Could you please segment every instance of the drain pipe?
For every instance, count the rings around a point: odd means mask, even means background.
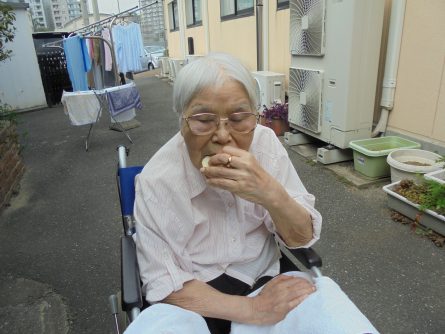
[[[263,70],[268,72],[269,68],[269,11],[270,1],[265,1],[263,7],[263,11],[262,15],[263,19],[262,29],[263,35],[263,51],[262,49],[263,57]]]
[[[371,137],[376,137],[385,132],[387,126],[389,111],[393,110],[399,59],[405,12],[406,4],[406,0],[393,0],[391,7],[390,22],[384,74],[382,94],[380,105],[382,107],[379,121],[371,135]]]
[[[263,0],[257,0],[256,11],[256,20],[257,54],[257,71],[261,71],[264,69],[263,56],[263,49],[264,51],[263,42]]]

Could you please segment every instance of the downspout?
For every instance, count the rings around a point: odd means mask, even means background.
[[[269,68],[269,13],[270,3],[271,2],[267,1],[264,3],[263,10],[263,27],[262,25],[263,33],[263,70],[267,71]]]
[[[186,54],[187,56],[186,45],[186,29],[185,0],[181,0],[183,1],[178,1],[178,9],[179,19],[180,39],[180,46],[182,54],[181,59],[185,59]]]
[[[392,0],[390,20],[387,49],[385,64],[385,68],[382,89],[382,93],[380,105],[382,108],[380,118],[374,130],[371,135],[371,137],[376,137],[385,132],[387,126],[389,111],[393,110],[398,67],[400,52],[404,21],[406,4],[406,0]]]
[[[256,11],[256,25],[257,53],[257,70],[261,72],[264,68],[263,57],[263,49],[264,51],[263,42],[263,1],[261,0],[257,0]]]

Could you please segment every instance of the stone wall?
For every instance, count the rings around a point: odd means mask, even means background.
[[[19,182],[24,172],[24,166],[20,154],[20,146],[18,142],[18,137],[15,124],[5,121],[7,122],[0,122],[0,211],[4,206],[8,204],[13,193],[18,190]]]

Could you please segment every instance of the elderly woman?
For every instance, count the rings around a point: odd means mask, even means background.
[[[177,313],[174,323],[180,323],[183,315],[192,315],[193,321],[189,319],[178,325],[179,330],[166,332],[186,333],[186,324],[195,333],[230,333],[231,322],[261,326],[277,324],[316,289],[307,279],[280,274],[280,256],[277,243],[289,248],[309,247],[319,239],[321,227],[321,216],[314,208],[314,196],[308,193],[299,178],[285,150],[272,130],[257,124],[257,99],[254,81],[250,73],[237,59],[225,54],[212,54],[186,65],[176,77],[173,94],[174,110],[180,115],[180,131],[154,155],[137,178],[135,207],[137,256],[146,300],[152,305],[147,311],[155,314],[147,324],[147,333],[162,333],[162,326],[173,324],[164,317],[167,312]],[[245,296],[262,285],[262,291],[254,296]]]

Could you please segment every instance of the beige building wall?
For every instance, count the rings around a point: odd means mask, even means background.
[[[213,5],[213,1],[209,1],[208,11],[209,13],[209,33],[210,51],[225,52],[232,54],[240,59],[251,70],[256,70],[256,25],[255,16],[251,16],[234,19],[233,20],[221,21],[220,12],[219,1],[215,1]]]
[[[207,49],[205,41],[205,31],[203,26],[197,26],[199,27],[188,28],[186,31],[186,50],[187,54],[189,53],[188,46],[187,42],[189,37],[192,37],[194,42],[194,54],[197,55],[203,55],[207,54]]]
[[[398,73],[394,107],[389,116],[388,130],[400,133],[445,147],[445,0],[407,0]]]
[[[288,87],[289,68],[291,64],[290,46],[289,37],[290,11],[289,9],[277,10],[277,5],[276,1],[270,1],[269,6],[269,48],[268,52],[269,58],[269,65],[268,70],[274,72],[286,74],[286,92]]]
[[[180,42],[180,33],[179,31],[175,31],[173,32],[169,32],[168,35],[168,45],[169,57],[172,58],[183,58]]]

